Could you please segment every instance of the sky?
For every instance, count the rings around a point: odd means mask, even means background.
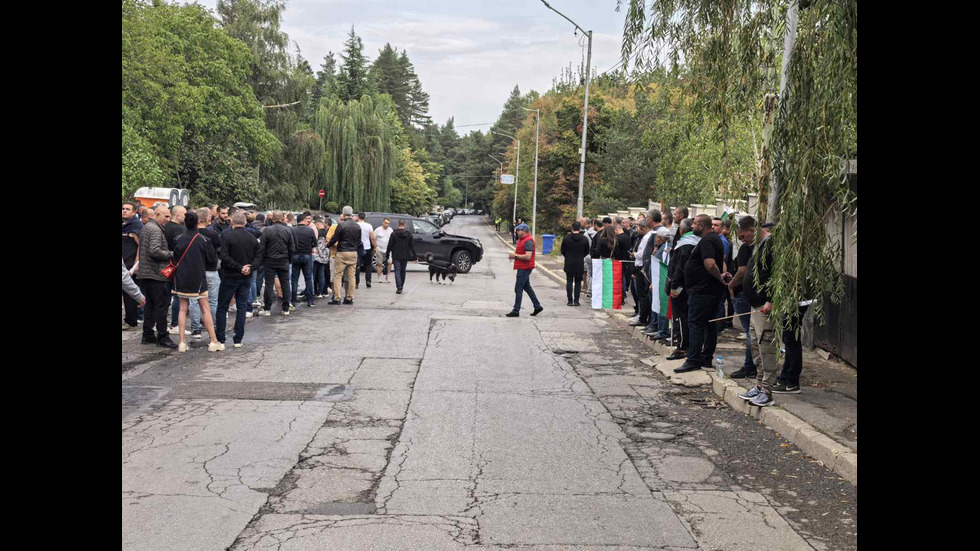
[[[452,116],[456,126],[496,121],[512,89],[517,84],[523,94],[533,89],[544,94],[569,63],[575,67],[582,63],[585,54],[573,25],[537,0],[498,0],[491,2],[478,0],[289,0],[285,9],[282,27],[316,72],[328,51],[341,52],[352,25],[364,44],[364,54],[372,61],[387,41],[398,50],[406,50],[425,91],[430,94],[429,113],[435,123],[442,125]],[[592,66],[600,73],[615,66],[619,61],[625,11],[615,12],[616,0],[549,0],[550,5],[593,34]],[[214,10],[218,0],[199,0],[200,4]],[[488,127],[460,128],[461,133]]]

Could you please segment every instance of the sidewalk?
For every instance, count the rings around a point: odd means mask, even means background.
[[[650,348],[655,356],[640,361],[657,369],[672,383],[691,387],[710,386],[717,395],[735,409],[752,416],[798,446],[801,450],[853,483],[857,484],[857,371],[845,363],[822,358],[817,352],[804,350],[804,366],[801,376],[801,394],[775,394],[775,405],[765,408],[750,406],[735,395],[754,385],[754,380],[738,379],[733,380],[727,377],[741,367],[744,361],[745,345],[740,326],[735,330],[726,330],[719,336],[716,354],[725,357],[725,379],[718,379],[714,372],[702,371],[678,374],[672,372],[684,360],[666,361],[673,348],[650,340],[642,334],[642,327],[629,327],[627,319],[634,313],[630,299],[623,311],[603,310],[614,322]],[[544,274],[561,284],[565,284],[562,258],[539,254],[536,258],[536,264]],[[498,233],[501,240],[512,248],[510,233],[503,231]]]

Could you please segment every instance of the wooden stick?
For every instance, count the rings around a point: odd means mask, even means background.
[[[709,323],[719,321],[730,319],[741,316],[748,315],[752,313],[753,313],[757,312],[753,310],[753,311],[746,312],[741,314],[737,314],[730,316],[714,319],[709,320]]]

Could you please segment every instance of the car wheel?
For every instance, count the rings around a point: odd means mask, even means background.
[[[458,273],[465,274],[469,272],[473,265],[471,253],[466,250],[457,250],[452,257],[452,263],[456,265]]]

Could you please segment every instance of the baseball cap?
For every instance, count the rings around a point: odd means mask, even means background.
[[[663,238],[669,238],[670,236],[670,230],[665,227],[661,226],[656,230],[656,235]]]
[[[529,226],[526,224],[522,224],[524,223],[517,225],[515,229],[518,230],[529,231]]]

